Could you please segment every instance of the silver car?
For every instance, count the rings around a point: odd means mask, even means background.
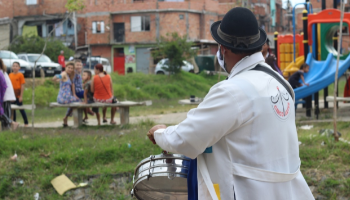
[[[167,58],[160,60],[157,64],[155,68],[155,73],[158,74],[169,74],[169,73],[166,69],[168,68],[168,64],[169,62]],[[186,61],[183,61],[183,66],[181,66],[181,69],[184,71],[194,73],[194,66],[190,63]]]
[[[43,71],[45,74],[45,76],[53,76],[56,74],[60,74],[62,70],[62,68],[59,64],[52,61],[48,56],[44,55],[42,55],[37,62],[37,67],[40,67]],[[40,55],[41,54],[22,53],[17,55],[19,58],[28,62],[31,63],[32,66],[34,66],[35,62],[38,58]]]
[[[31,64],[21,59],[14,53],[10,51],[1,50],[0,53],[0,59],[1,57],[4,63],[7,67],[7,71],[9,74],[12,70],[12,65],[15,61],[16,62],[20,63],[20,68],[19,72],[21,72],[26,77],[32,77],[32,70],[33,68]],[[36,69],[36,77],[38,73],[40,76],[40,70],[39,67],[37,71]]]

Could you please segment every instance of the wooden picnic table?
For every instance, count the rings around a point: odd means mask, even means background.
[[[146,102],[142,102],[124,101],[120,101],[122,102],[114,103],[115,104],[109,103],[97,103],[99,102],[88,104],[84,104],[80,102],[73,103],[69,104],[60,104],[56,102],[54,102],[50,103],[50,107],[71,108],[73,108],[74,127],[79,127],[82,125],[83,113],[84,109],[87,108],[95,107],[99,108],[112,107],[119,107],[120,113],[120,119],[121,125],[128,124],[129,122],[129,111],[130,107],[138,106],[142,106],[146,105]]]

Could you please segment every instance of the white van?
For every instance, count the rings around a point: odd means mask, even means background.
[[[112,71],[112,70],[109,60],[107,58],[99,57],[88,57],[86,63],[84,65],[84,69],[90,69],[92,73],[93,74],[94,74],[94,70],[93,70],[95,65],[98,64],[98,63],[103,65],[104,71],[106,71],[109,75]],[[91,61],[91,69],[90,66],[90,59]]]

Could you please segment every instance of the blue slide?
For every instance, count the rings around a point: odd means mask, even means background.
[[[304,98],[313,94],[318,91],[322,90],[335,81],[335,75],[337,63],[337,59],[330,53],[325,61],[318,61],[314,59],[310,53],[309,53],[307,57],[306,63],[310,66],[309,72],[304,74],[305,82],[311,84],[308,86],[304,86],[294,89],[295,95],[295,99],[298,100]],[[339,67],[338,78],[345,73],[350,66],[350,55],[344,60],[339,60]]]

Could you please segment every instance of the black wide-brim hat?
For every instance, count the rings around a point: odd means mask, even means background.
[[[220,44],[230,49],[244,52],[247,51],[255,50],[261,47],[266,43],[267,35],[265,31],[261,28],[258,25],[257,19],[254,15],[249,9],[241,7],[236,7],[227,12],[222,21],[214,22],[211,26],[211,34],[214,40]]]

